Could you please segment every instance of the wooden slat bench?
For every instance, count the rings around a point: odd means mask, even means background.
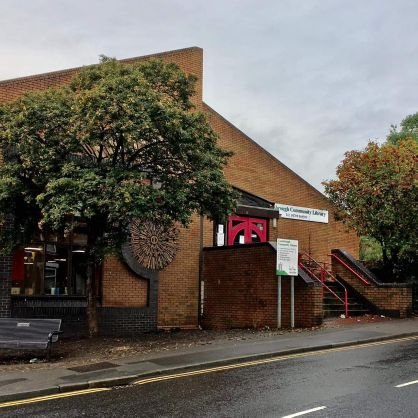
[[[58,340],[58,336],[62,333],[61,329],[61,319],[32,319],[10,318],[0,318],[0,349],[45,349],[48,362],[50,358],[52,344]]]

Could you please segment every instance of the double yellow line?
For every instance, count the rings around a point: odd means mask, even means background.
[[[283,361],[293,359],[308,357],[338,352],[349,351],[353,350],[409,341],[418,340],[418,335],[388,340],[361,344],[344,347],[335,348],[292,354],[233,364],[214,367],[198,370],[159,376],[138,380],[132,383],[134,385],[144,385],[152,383],[165,381],[187,377],[200,375],[230,370],[261,365]],[[88,389],[37,397],[29,399],[0,403],[0,408],[24,405],[75,396],[87,395],[100,392],[112,390],[111,388],[94,388]]]
[[[6,402],[0,404],[0,408],[4,408],[8,407],[25,405],[35,403],[52,400],[70,397],[85,395],[89,395],[89,394],[111,390],[111,388],[91,388],[93,389],[88,389],[76,391],[55,394],[43,396],[28,399]]]
[[[208,368],[208,369],[197,370],[186,372],[143,379],[133,382],[134,385],[143,385],[151,383],[198,375],[206,374],[223,371],[255,366],[278,362],[293,359],[321,355],[330,353],[355,350],[356,349],[385,345],[400,342],[404,342],[418,339],[418,336],[413,336],[409,337],[406,337],[383,341],[355,345],[344,347],[319,350],[308,352],[292,354],[245,362],[222,366]]]

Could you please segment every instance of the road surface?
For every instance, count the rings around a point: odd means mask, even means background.
[[[407,340],[375,343],[367,345],[294,355],[225,367],[183,373],[179,375],[164,376],[142,380],[131,386],[105,389],[97,392],[68,396],[74,394],[62,394],[56,399],[27,404],[18,401],[14,406],[0,407],[0,416],[9,417],[203,417],[289,417],[303,416],[315,418],[330,417],[403,417],[418,417],[418,340]]]

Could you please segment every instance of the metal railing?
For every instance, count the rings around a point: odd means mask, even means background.
[[[339,263],[353,274],[364,284],[368,286],[370,285],[370,282],[352,268],[344,261],[338,256],[335,254],[327,254],[332,258],[333,258],[339,262]]]
[[[348,317],[348,293],[346,287],[329,271],[325,267],[326,263],[321,263],[311,257],[309,254],[303,252],[299,254],[299,265],[309,276],[317,281],[329,292],[339,301],[344,304],[345,310],[345,316]],[[328,279],[331,281],[336,283],[343,288],[344,292],[344,300],[328,286],[324,283]],[[319,278],[312,267],[312,265],[319,269]]]

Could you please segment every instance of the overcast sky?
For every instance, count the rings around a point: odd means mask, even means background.
[[[88,64],[97,63],[100,53],[120,59],[193,46],[204,48],[204,100],[211,106],[317,188],[322,190],[321,181],[333,177],[338,164],[347,150],[364,148],[370,138],[383,140],[391,124],[398,123],[407,115],[418,111],[418,4],[415,0],[212,0],[82,0],[0,0],[0,80]]]

